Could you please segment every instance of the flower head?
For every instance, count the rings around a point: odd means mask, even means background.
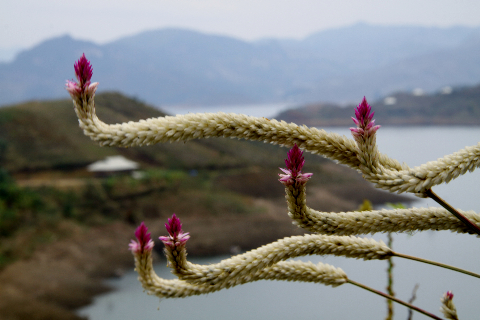
[[[131,239],[131,243],[129,245],[129,249],[134,253],[142,253],[146,251],[151,251],[153,248],[154,244],[152,240],[151,239],[151,235],[152,234],[148,233],[148,229],[145,225],[143,221],[137,229],[136,228],[135,235],[138,241],[132,240]]]
[[[74,99],[79,99],[84,93],[87,98],[93,96],[97,88],[98,83],[91,83],[91,79],[93,74],[92,64],[86,58],[84,53],[80,58],[74,65],[75,72],[78,83],[73,81],[67,80],[66,85],[66,89]]]
[[[91,78],[93,74],[93,70],[90,61],[86,59],[85,54],[83,53],[79,60],[74,64],[75,73],[81,87],[87,85],[87,87],[90,83]]]
[[[173,247],[185,245],[188,239],[190,238],[189,233],[184,233],[182,229],[182,225],[179,218],[173,213],[172,218],[169,218],[167,223],[164,224],[170,236],[164,236],[158,237],[166,246]]]
[[[455,305],[453,302],[453,294],[451,291],[447,291],[442,297],[441,299],[442,305],[440,309],[441,311],[447,319],[456,320],[458,320],[458,317]]]
[[[373,118],[374,112],[371,113],[371,107],[367,102],[365,96],[360,104],[355,109],[355,113],[356,119],[352,117],[352,119],[357,126],[357,128],[350,128],[352,134],[356,139],[365,136],[373,136],[380,127],[379,125],[375,125],[375,121]]]
[[[452,292],[453,291],[448,291],[444,294],[443,299],[443,300],[447,301],[452,300],[454,296]]]
[[[293,185],[297,183],[303,184],[307,182],[313,174],[311,173],[302,173],[301,170],[305,162],[303,155],[303,153],[297,145],[295,144],[293,148],[289,151],[287,155],[287,159],[285,159],[286,169],[280,168],[285,174],[279,174],[280,178],[279,181],[285,185]]]

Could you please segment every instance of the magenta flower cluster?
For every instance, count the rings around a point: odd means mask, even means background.
[[[151,235],[152,234],[148,233],[148,229],[145,225],[143,221],[137,229],[136,228],[135,235],[138,241],[132,240],[131,241],[130,245],[129,243],[129,248],[133,253],[140,254],[144,253],[146,251],[151,251],[153,248],[154,244],[152,240],[151,239]]]
[[[375,125],[375,121],[373,118],[374,112],[371,113],[371,106],[367,102],[366,98],[364,97],[360,105],[355,108],[355,113],[356,119],[352,117],[352,119],[357,126],[357,128],[350,128],[351,132],[355,139],[366,137],[373,136],[380,127],[380,125]]]
[[[95,92],[99,83],[91,83],[91,79],[93,74],[93,70],[90,61],[86,59],[85,54],[83,54],[80,58],[74,65],[75,72],[78,83],[70,80],[66,80],[66,89],[70,94],[74,98],[79,98],[84,92],[87,96],[92,96]]]
[[[179,246],[185,245],[185,244],[190,237],[188,232],[184,233],[182,229],[182,225],[179,218],[174,214],[171,216],[173,217],[168,219],[168,223],[164,223],[169,236],[162,236],[158,238],[167,246],[173,249],[174,247]]]
[[[444,296],[446,300],[450,301],[452,300],[454,296],[452,292],[453,291],[447,291]]]
[[[285,159],[286,169],[280,168],[285,174],[279,174],[280,178],[279,181],[285,185],[304,184],[309,180],[313,173],[302,173],[301,171],[305,162],[303,155],[303,151],[295,144],[293,148],[289,151],[287,155],[287,159]]]

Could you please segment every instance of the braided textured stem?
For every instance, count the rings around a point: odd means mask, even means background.
[[[139,280],[146,291],[161,298],[182,298],[194,295],[206,294],[239,285],[260,280],[273,280],[296,281],[319,283],[335,287],[343,284],[347,282],[347,275],[340,269],[327,264],[296,261],[283,261],[264,268],[254,275],[237,279],[237,281],[233,282],[214,285],[208,284],[194,284],[181,280],[169,280],[158,277],[153,269],[151,250],[143,253],[134,253],[136,270],[139,275]]]
[[[342,212],[338,213],[317,211],[310,208],[306,205],[306,185],[297,186],[293,185],[285,188],[289,216],[292,218],[294,224],[309,231],[322,234],[349,235],[371,234],[379,232],[405,232],[431,230],[448,230],[459,233],[472,233],[468,227],[449,212],[442,208],[417,208],[364,211]],[[472,211],[465,212],[458,210],[467,218],[478,226],[480,226],[480,215]]]
[[[422,194],[433,186],[449,181],[468,171],[472,171],[480,165],[480,144],[464,149],[445,157],[414,168],[403,166],[397,161],[381,154],[376,154],[374,164],[378,164],[375,171],[367,171],[368,166],[362,165],[360,152],[354,140],[335,134],[316,129],[285,122],[236,114],[214,113],[179,115],[173,117],[169,116],[119,124],[108,125],[98,119],[95,113],[94,94],[90,98],[79,101],[76,96],[73,101],[80,125],[86,135],[103,146],[118,146],[125,147],[147,145],[158,143],[215,137],[226,137],[262,141],[289,147],[297,144],[300,148],[315,154],[319,154],[363,172],[366,179],[380,188],[394,192],[409,192]]]
[[[256,274],[261,273],[264,268],[269,267],[278,262],[301,256],[312,255],[335,255],[367,260],[386,259],[393,253],[383,242],[355,237],[340,236],[306,235],[285,238],[261,247],[211,265],[199,265],[191,263],[186,260],[186,251],[185,246],[178,246],[174,248],[167,246],[165,248],[167,258],[173,273],[181,279],[193,284],[206,284],[229,287],[244,278],[248,279]]]

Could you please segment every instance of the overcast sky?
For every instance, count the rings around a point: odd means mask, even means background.
[[[73,1],[65,0],[0,0],[0,48],[28,48],[48,38],[68,34],[78,39],[91,40],[98,43],[104,43],[126,35],[131,35],[142,31],[167,27],[181,27],[206,32],[234,36],[242,39],[251,40],[266,37],[282,37],[301,38],[320,30],[349,25],[362,21],[373,24],[392,25],[416,25],[445,27],[456,25],[480,26],[480,0],[404,0],[400,1],[386,0],[328,0],[185,0],[118,0],[114,1],[86,0]]]

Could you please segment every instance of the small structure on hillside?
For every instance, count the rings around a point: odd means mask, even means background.
[[[103,160],[97,161],[87,166],[87,170],[94,173],[98,176],[109,176],[119,174],[132,173],[139,168],[139,164],[124,157],[120,155],[115,156],[108,156]]]

